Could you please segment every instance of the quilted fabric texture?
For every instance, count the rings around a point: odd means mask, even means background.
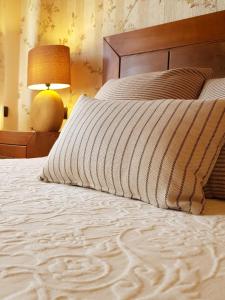
[[[213,70],[205,68],[179,68],[160,72],[154,72],[130,76],[123,78],[109,80],[98,92],[95,97],[96,98],[102,100],[143,100],[166,99],[194,99],[198,97],[205,80],[211,76]]]
[[[96,100],[83,96],[79,101],[56,143],[51,151],[47,162],[43,169],[41,177],[44,181],[70,184],[92,188],[121,196],[142,200],[157,207],[175,209],[198,214],[203,210],[204,200],[203,186],[207,180],[223,143],[225,123],[225,102],[221,100],[204,101],[188,100],[125,101],[106,101]]]
[[[208,182],[205,188],[205,191],[206,197],[211,198],[225,199],[225,146],[223,146],[221,150],[220,154],[217,160]],[[225,78],[218,78],[214,79],[210,79],[206,81],[201,93],[199,97],[199,99],[203,99],[207,100],[214,99],[224,99],[225,101]]]
[[[0,180],[1,184],[0,203],[0,236],[1,240],[0,247],[1,258],[0,263],[0,300],[10,300],[131,300],[224,300],[225,290],[224,250],[225,246],[224,232],[225,224],[225,201],[207,200],[203,215],[195,216],[170,210],[160,209],[143,202],[120,197],[89,189],[61,184],[43,183],[36,179],[46,158],[35,158],[33,159],[0,160]]]

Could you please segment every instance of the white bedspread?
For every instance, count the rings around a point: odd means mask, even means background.
[[[158,209],[144,203],[82,188],[40,182],[37,178],[43,159],[33,159],[29,160],[0,160],[0,295],[0,299],[29,299],[86,300],[90,299],[107,300],[113,299],[168,300],[198,299],[225,300],[225,201],[208,201],[204,216],[194,216],[179,212]]]

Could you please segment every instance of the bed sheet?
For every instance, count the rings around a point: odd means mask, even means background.
[[[194,216],[179,212],[159,209],[142,202],[120,197],[83,188],[42,182],[37,179],[45,158],[0,161],[0,299],[39,299],[76,300],[101,299],[105,300],[116,299],[165,300],[186,299],[225,300],[225,201],[208,200],[203,216]]]

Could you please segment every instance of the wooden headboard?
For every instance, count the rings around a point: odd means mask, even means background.
[[[187,66],[210,67],[214,68],[214,77],[225,77],[225,11],[218,12],[165,24],[128,32],[110,36],[104,38],[103,61],[103,83],[112,78],[118,78],[134,74],[154,71],[158,71]]]

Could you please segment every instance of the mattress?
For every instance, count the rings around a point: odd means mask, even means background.
[[[225,300],[225,201],[208,200],[203,216],[196,216],[174,211],[159,209],[145,203],[83,188],[57,184],[43,183],[37,179],[45,158],[22,160],[0,160],[0,299],[55,299],[59,300],[74,299],[109,299],[171,300],[202,299]]]

